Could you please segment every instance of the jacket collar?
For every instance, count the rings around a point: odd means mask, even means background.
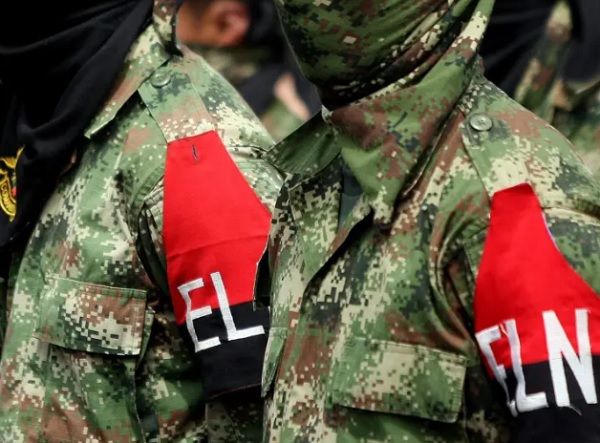
[[[113,120],[122,107],[135,93],[138,89],[155,71],[175,54],[182,54],[176,42],[175,25],[177,11],[181,0],[155,0],[153,10],[152,24],[141,34],[132,47],[124,63],[123,69],[105,103],[94,119],[90,123],[84,133],[86,138],[91,139]]]
[[[428,119],[428,108],[436,104],[432,101],[423,106],[416,119],[408,119],[409,110],[414,110],[419,99],[394,84],[370,96],[332,112],[325,109],[284,140],[272,148],[267,154],[266,160],[285,173],[297,175],[300,180],[309,179],[324,169],[340,154],[360,184],[374,213],[374,224],[387,225],[392,221],[397,200],[407,195],[422,175],[426,165],[446,127],[447,122],[457,109],[458,101],[439,106],[446,106],[444,112],[437,112],[437,119]],[[481,78],[481,65],[477,62],[471,70],[463,71],[465,75],[457,85],[462,90],[456,95],[460,98],[471,82]],[[435,98],[441,102],[443,96],[437,92]],[[394,91],[403,91],[396,95]]]

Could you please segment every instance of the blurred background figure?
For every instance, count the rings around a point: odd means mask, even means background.
[[[572,141],[583,160],[596,177],[600,178],[600,3],[596,0],[502,0],[497,2],[491,20],[481,51],[486,69],[486,76],[523,105],[551,123]]]
[[[237,88],[239,92],[258,116],[277,142],[292,132],[320,109],[319,98],[314,88],[302,75],[283,35],[273,0],[187,0],[182,6],[179,13],[177,27],[178,39],[191,50],[199,54]]]

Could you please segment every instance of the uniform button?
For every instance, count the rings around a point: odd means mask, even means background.
[[[171,79],[170,75],[166,72],[162,72],[162,71],[154,74],[151,79],[151,84],[156,88],[161,88],[169,84],[171,80]]]
[[[482,114],[476,114],[470,117],[469,123],[471,127],[477,131],[481,132],[488,131],[492,128],[493,124],[492,119],[486,115]]]

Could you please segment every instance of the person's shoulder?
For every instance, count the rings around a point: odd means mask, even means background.
[[[139,93],[150,114],[162,131],[167,150],[188,144],[193,148],[197,158],[209,159],[208,150],[215,146],[226,150],[233,161],[257,194],[268,206],[273,207],[275,197],[280,185],[279,174],[263,158],[266,151],[274,143],[258,119],[231,85],[201,58],[190,53],[183,56],[175,56],[155,72],[139,89]],[[169,156],[168,151],[163,158],[163,166],[166,158],[168,168]]]
[[[136,94],[140,99],[120,112],[117,118],[116,134],[123,144],[119,167],[131,217],[130,224],[136,226],[138,214],[142,205],[164,178],[171,147],[182,146],[187,143],[198,158],[206,158],[204,150],[211,146],[226,150],[262,200],[271,206],[279,185],[278,173],[262,160],[263,154],[272,143],[271,138],[232,87],[200,58],[173,56],[157,68],[137,87]]]
[[[281,185],[281,179],[276,169],[265,160],[265,154],[273,146],[274,142],[262,123],[231,84],[202,58],[193,54],[188,54],[176,61],[176,68],[184,72],[189,78],[211,120],[214,129],[218,134],[223,144],[248,183],[259,197],[269,208],[273,208],[277,194]]]
[[[544,210],[554,209],[572,211],[596,217],[600,212],[600,187],[575,153],[571,144],[563,135],[549,124],[511,99],[497,87],[481,77],[473,82],[459,103],[459,109],[440,145],[444,149],[436,149],[429,170],[434,171],[443,171],[445,179],[437,184],[433,182],[425,184],[435,191],[430,194],[432,202],[442,223],[449,224],[444,228],[448,235],[445,241],[450,245],[446,250],[449,258],[456,248],[463,247],[474,254],[480,254],[488,227],[493,198],[497,193],[526,184],[531,187]],[[436,177],[432,172],[428,177]]]
[[[259,120],[232,86],[200,57],[188,51],[183,57],[175,56],[153,74],[140,88],[139,92],[144,102],[163,133],[167,144],[177,140],[193,137],[213,131],[217,133],[221,141],[236,163],[250,159],[261,161],[263,155],[273,144],[273,140]]]
[[[273,143],[272,139],[260,121],[234,87],[220,74],[207,63],[203,58],[193,54],[186,53],[184,57],[178,57],[172,61],[173,69],[183,73],[188,77],[196,93],[196,99],[201,101],[203,106],[207,111],[212,123],[219,133],[224,144],[229,148],[239,146],[251,146],[264,150],[270,147]]]
[[[600,188],[574,151],[572,144],[557,130],[548,123],[523,107],[509,97],[491,82],[482,79],[471,86],[461,103],[461,108],[465,115],[465,120],[461,127],[462,141],[484,185],[490,196],[501,190],[523,182],[530,183],[544,206],[570,206],[576,200],[600,201]]]

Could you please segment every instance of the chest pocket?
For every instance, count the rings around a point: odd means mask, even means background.
[[[462,356],[421,346],[397,343],[389,341],[352,337],[345,344],[342,357],[333,370],[331,399],[334,404],[362,410],[415,417],[447,423],[455,422],[461,410],[463,387],[468,359]]]
[[[140,354],[144,328],[146,301],[146,292],[141,290],[105,286],[66,279],[51,277],[51,281],[41,300],[41,314],[38,337],[41,341],[65,348],[84,352],[128,356],[136,356]]]
[[[132,435],[142,439],[141,425],[134,422],[137,416],[136,395],[136,368],[148,337],[153,318],[151,310],[146,310],[146,291],[128,288],[118,288],[54,277],[50,278],[41,298],[40,321],[35,336],[48,346],[50,364],[46,367],[43,379],[46,393],[43,422],[64,423],[64,430],[59,426],[49,429],[50,435],[44,435],[49,439],[79,439],[78,435],[71,434],[72,430],[84,424],[96,436],[104,441],[113,440],[121,422],[127,421]]]

